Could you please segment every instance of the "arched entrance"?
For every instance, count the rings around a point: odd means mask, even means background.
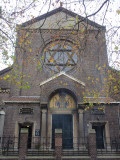
[[[57,91],[50,97],[48,113],[48,134],[51,134],[52,141],[52,148],[56,147],[55,146],[55,129],[62,129],[62,145],[63,149],[72,149],[73,147],[73,141],[74,143],[73,137],[76,136],[77,136],[77,123],[75,126],[76,117],[77,119],[77,114],[76,109],[77,109],[76,105],[76,101],[74,97],[69,91],[62,89]],[[51,133],[50,132],[51,130]]]

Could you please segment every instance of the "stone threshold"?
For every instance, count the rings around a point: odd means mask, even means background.
[[[29,159],[35,159],[33,160],[40,159],[54,159],[56,157],[52,156],[26,156],[25,160],[26,158],[26,160]]]
[[[63,159],[69,159],[67,158],[72,159],[78,159],[76,158],[81,159],[87,159],[85,158],[90,159],[90,156],[62,156]]]
[[[9,159],[7,160],[12,159],[18,159],[20,157],[16,156],[0,156],[0,159]]]

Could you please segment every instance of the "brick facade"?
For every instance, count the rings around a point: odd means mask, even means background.
[[[109,97],[107,79],[108,64],[105,40],[105,27],[97,24],[88,20],[87,24],[79,15],[79,18],[87,29],[81,32],[82,24],[73,30],[69,28],[68,29],[64,28],[69,22],[71,18],[76,19],[76,14],[61,7],[49,13],[39,17],[33,21],[26,22],[19,27],[17,38],[16,54],[15,52],[16,59],[13,66],[0,72],[0,111],[5,111],[4,127],[0,129],[2,131],[0,137],[17,137],[15,141],[10,143],[1,141],[2,154],[0,155],[0,159],[2,159],[3,153],[9,153],[9,146],[7,149],[5,144],[11,145],[14,150],[19,150],[19,155],[15,155],[22,160],[21,156],[23,151],[25,156],[23,159],[46,159],[64,159],[79,160],[83,157],[85,160],[92,159],[104,159],[108,160],[111,158],[107,153],[113,154],[112,160],[119,159],[120,139],[119,122],[120,105],[119,101],[116,101]],[[66,65],[62,62],[55,60],[58,66],[52,64],[52,60],[47,65],[45,62],[45,53],[51,44],[53,48],[48,49],[51,55],[51,58],[56,58],[54,53],[56,49],[54,43],[58,46],[64,42],[72,45],[72,49],[68,46],[64,48],[59,48],[59,53],[67,51],[68,64]],[[52,148],[54,136],[53,125],[53,116],[55,115],[62,116],[65,120],[60,119],[60,125],[56,120],[56,129],[63,129],[63,137],[59,139],[59,138],[55,140],[55,150]],[[22,151],[18,148],[20,141],[21,129],[28,128],[29,145],[26,152],[25,149]],[[68,152],[61,148],[63,138],[69,139],[69,136],[73,137],[68,147]],[[59,16],[59,21],[65,18],[66,23],[62,22],[61,24],[62,28],[58,28],[56,20]],[[58,99],[54,102],[53,106],[50,106],[50,100],[59,93]],[[55,67],[59,68],[63,65],[65,65],[61,71],[57,73],[54,71]],[[39,24],[46,18],[45,24],[40,28]],[[95,132],[95,134],[89,133],[90,126]],[[74,102],[74,108],[71,107],[72,99]],[[57,147],[58,139],[60,140],[60,146]],[[53,65],[53,69],[49,69],[49,65]],[[73,68],[69,63],[70,59],[72,62]],[[11,77],[5,80],[4,75],[5,76]],[[68,69],[71,67],[71,70],[67,71],[64,69]],[[68,137],[64,137],[64,134],[69,135]],[[23,147],[24,149],[24,140],[22,140]],[[99,139],[100,137],[101,144],[99,144]],[[4,159],[8,159],[6,157],[4,154]],[[9,160],[13,158],[8,157]],[[101,154],[99,151],[101,148]],[[13,159],[17,159],[15,156]],[[52,25],[50,26],[52,20]]]

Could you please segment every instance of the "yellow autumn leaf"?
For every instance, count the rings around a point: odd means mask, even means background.
[[[116,12],[119,16],[120,13],[120,9],[116,10]]]
[[[92,78],[88,77],[88,81],[89,80]]]
[[[54,62],[54,58],[52,56],[49,60],[50,63],[53,63]]]
[[[32,49],[30,47],[29,51],[32,52]]]
[[[3,79],[6,80],[11,77],[10,76],[10,74],[9,76],[8,74],[4,76]]]
[[[76,23],[78,23],[79,19],[77,14],[76,19]]]

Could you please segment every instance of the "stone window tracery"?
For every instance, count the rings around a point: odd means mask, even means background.
[[[53,42],[48,45],[47,46],[44,50],[44,63],[45,65],[48,69],[56,72],[65,71],[65,72],[70,70],[74,68],[76,66],[77,62],[77,50],[75,46],[76,45],[74,45],[70,42],[64,40],[61,40]]]

